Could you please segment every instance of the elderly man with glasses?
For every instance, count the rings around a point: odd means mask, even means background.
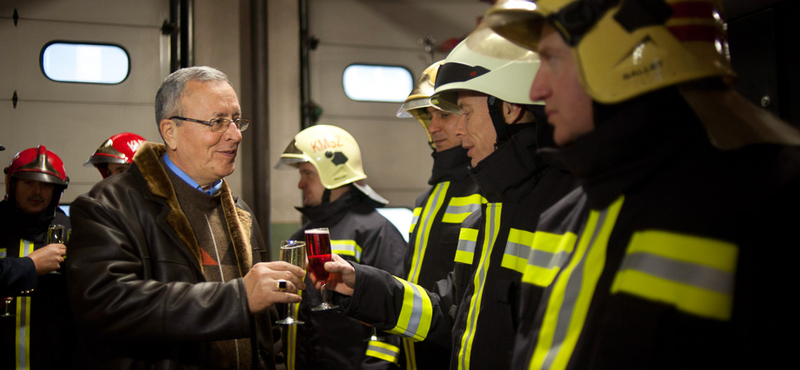
[[[164,81],[156,96],[156,121],[164,144],[145,143],[136,154],[131,168],[123,174],[106,179],[75,201],[72,208],[73,231],[67,268],[69,291],[78,325],[85,334],[84,350],[76,359],[88,369],[178,368],[273,369],[281,363],[280,329],[270,324],[278,317],[273,303],[300,302],[296,289],[303,288],[303,269],[283,262],[262,262],[266,251],[257,223],[247,205],[232,193],[224,178],[233,172],[239,144],[249,122],[242,118],[238,98],[225,74],[210,67],[193,67],[176,71]]]

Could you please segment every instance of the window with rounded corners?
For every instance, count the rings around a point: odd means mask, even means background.
[[[61,82],[108,84],[118,84],[125,80],[130,72],[130,58],[128,52],[120,45],[93,43],[85,43],[66,41],[52,41],[43,47],[40,58],[40,67],[46,77],[51,80]]]
[[[409,69],[401,66],[356,64],[351,64],[344,70],[343,77],[343,86],[345,94],[349,99],[357,101],[390,102],[399,103],[405,100],[413,87],[413,79],[412,74]]]

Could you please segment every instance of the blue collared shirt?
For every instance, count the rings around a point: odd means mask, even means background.
[[[220,191],[222,184],[223,180],[221,179],[215,183],[207,190],[203,190],[201,186],[173,163],[170,159],[166,153],[162,156],[168,168],[174,172],[177,176],[183,180],[192,187],[209,195],[214,195]]]

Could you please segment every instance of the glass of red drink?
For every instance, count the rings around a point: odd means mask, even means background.
[[[315,229],[309,229],[305,231],[307,258],[308,256],[309,266],[316,279],[322,282],[322,288],[321,293],[323,302],[319,306],[312,308],[312,311],[328,310],[338,308],[338,306],[334,305],[329,302],[329,293],[326,288],[326,283],[330,273],[324,269],[324,263],[331,260],[330,237],[328,228],[317,228]]]

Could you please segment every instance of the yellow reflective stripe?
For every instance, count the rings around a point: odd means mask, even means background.
[[[442,222],[447,223],[455,223],[460,224],[472,213],[480,209],[481,205],[487,203],[486,199],[479,194],[473,194],[465,197],[452,197],[449,203],[445,213],[442,219]]]
[[[397,326],[390,330],[389,333],[400,335],[417,341],[421,341],[425,339],[430,329],[433,309],[430,298],[425,290],[421,287],[417,285],[395,277],[396,280],[403,285],[403,303],[400,314],[397,320]]]
[[[435,220],[436,215],[444,203],[450,182],[443,182],[436,185],[428,198],[424,209],[421,215],[422,218],[420,226],[414,236],[413,245],[413,254],[408,279],[411,283],[417,283],[428,243],[431,229]]]
[[[0,248],[0,258],[6,258],[7,256],[7,248]]]
[[[468,370],[470,366],[471,348],[474,341],[474,333],[478,319],[487,277],[494,245],[498,235],[501,223],[502,207],[502,203],[489,203],[486,208],[486,220],[484,234],[485,235],[482,247],[482,252],[478,267],[475,271],[473,280],[474,288],[474,292],[470,300],[469,310],[465,329],[461,339],[461,345],[458,357],[458,370]]]
[[[601,212],[594,210],[590,211],[588,219],[579,239],[574,257],[558,277],[554,283],[550,298],[547,303],[545,314],[531,361],[528,369],[565,369],[581,333],[597,282],[604,267],[607,244],[625,197],[620,197],[605,210]]]
[[[627,253],[643,252],[655,254],[668,258],[706,266],[731,273],[735,272],[737,260],[738,249],[734,244],[720,240],[656,230],[648,230],[634,233]]]
[[[406,338],[402,338],[403,348],[406,361],[406,370],[417,370],[416,359],[415,349],[414,342],[410,339]]]
[[[389,362],[393,363],[397,363],[399,359],[399,347],[386,343],[378,341],[369,341],[368,346],[366,353],[367,356],[373,357]]]
[[[612,293],[624,292],[650,300],[671,304],[682,311],[703,317],[727,321],[731,318],[733,302],[734,277],[738,256],[738,248],[734,244],[714,239],[655,230],[634,233],[621,268],[617,274],[611,288]]]
[[[362,248],[353,240],[331,240],[331,252],[340,255],[347,255],[355,258],[356,262],[360,262],[360,257],[362,252]]]
[[[15,359],[16,369],[27,369],[30,365],[30,325],[31,297],[25,296],[15,297],[16,303],[16,315],[15,319],[16,325],[15,346],[16,350]],[[20,238],[19,253],[20,258],[25,257],[32,253],[35,247],[34,243]]]
[[[408,229],[409,234],[413,233],[414,230],[417,223],[422,210],[422,207],[417,207],[413,209],[412,219],[409,230]]]
[[[459,240],[457,245],[457,249],[455,254],[454,261],[458,263],[470,264],[471,266],[474,256],[474,251],[477,243],[478,231],[477,229],[461,228],[459,234]]]
[[[534,239],[531,253],[528,257],[522,279],[522,282],[543,287],[549,286],[573,251],[577,240],[577,235],[573,233],[568,233],[561,235],[541,231],[537,231]]]
[[[501,266],[521,273],[524,273],[527,263],[527,258],[531,252],[535,234],[532,232],[511,228],[508,236],[504,253],[501,264]]]

